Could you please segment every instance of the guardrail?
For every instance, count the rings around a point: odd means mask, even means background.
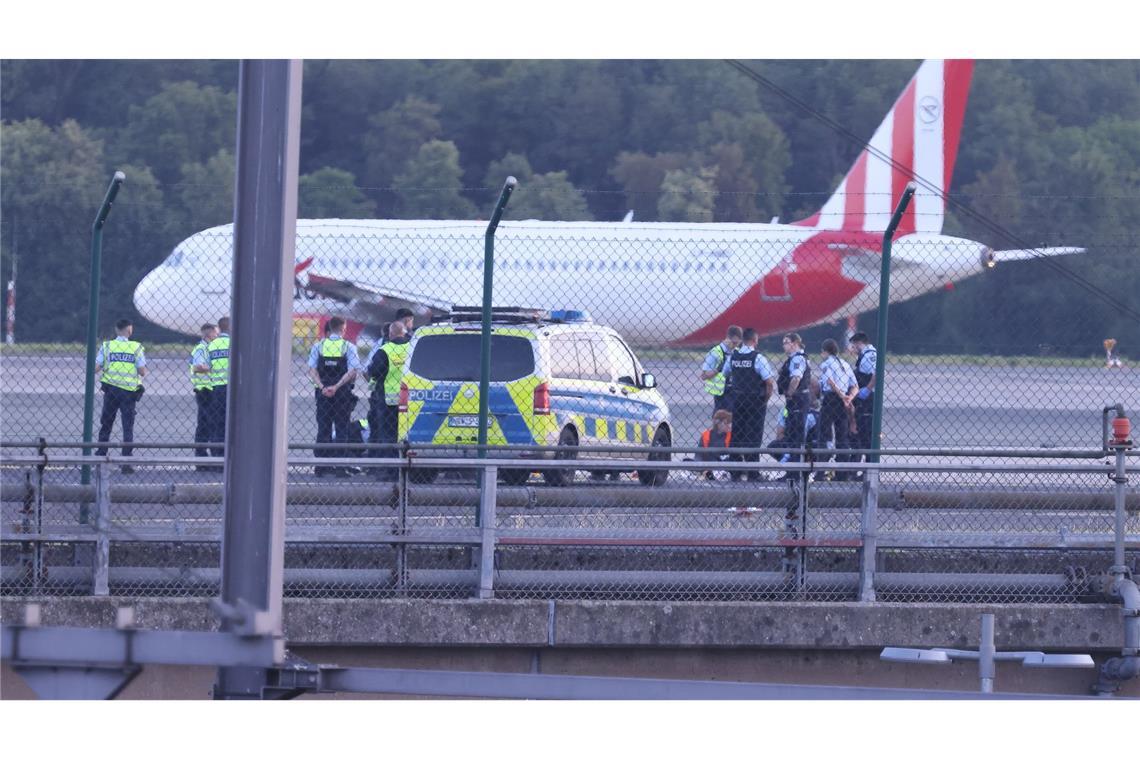
[[[399,459],[300,457],[291,459],[286,512],[286,593],[294,595],[784,599],[970,601],[1080,601],[1102,590],[1096,579],[1111,567],[1117,542],[1136,566],[1140,539],[1140,496],[1134,478],[1114,482],[1115,467],[1098,452],[1043,452],[906,452],[907,461],[761,463],[676,461],[694,449],[648,449],[633,453],[670,456],[662,461],[615,459],[613,449],[581,447],[578,454],[609,457],[539,460],[519,457],[536,449],[494,451],[493,458],[447,457],[430,448]],[[214,595],[219,581],[222,496],[221,474],[195,470],[222,464],[220,458],[55,456],[42,446],[38,455],[5,455],[0,464],[4,596],[55,594]],[[505,485],[498,478],[554,470],[584,471],[567,487],[547,487],[531,476],[521,485]],[[665,486],[643,487],[629,471],[669,471]],[[822,471],[867,473],[859,483],[816,481]],[[362,469],[349,477],[316,479],[310,472],[314,467]],[[725,476],[748,472],[789,479],[734,483]],[[93,467],[95,482],[84,486],[77,475],[84,464]],[[369,474],[394,470],[394,482],[374,482]],[[445,473],[433,483],[417,483],[417,473]],[[1117,531],[1117,494],[1124,514]],[[134,474],[120,474],[122,464],[135,467]]]

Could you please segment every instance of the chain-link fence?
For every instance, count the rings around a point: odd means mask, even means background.
[[[890,291],[895,307],[883,378],[873,381],[882,234],[790,226],[504,222],[495,240],[494,303],[533,310],[527,335],[533,358],[498,355],[492,360],[505,389],[528,377],[549,384],[560,426],[572,426],[579,442],[618,443],[638,425],[669,426],[672,444],[695,445],[720,406],[744,413],[746,431],[737,420],[737,435],[758,446],[776,439],[784,407],[793,398],[802,417],[814,406],[840,448],[868,433],[874,387],[884,385],[883,444],[896,447],[1073,447],[1098,445],[1098,412],[1107,401],[1140,406],[1140,364],[1102,346],[1119,315],[1108,319],[1096,299],[1049,268],[1085,254],[1062,257],[1008,263],[983,244],[948,236],[911,234],[894,242]],[[485,224],[477,222],[303,220],[298,223],[289,432],[295,444],[319,439],[319,408],[376,423],[385,405],[382,392],[371,393],[367,369],[388,326],[407,308],[416,332],[410,364],[424,390],[479,380],[478,339],[464,330],[456,308],[482,302]],[[219,404],[202,400],[227,377],[218,347],[193,359],[199,328],[229,313],[232,231],[224,226],[191,235],[134,289],[137,334],[166,328],[186,342],[142,343],[145,395],[132,403],[135,441],[189,441],[221,436]],[[3,439],[74,441],[82,428],[85,348],[73,343],[3,346]],[[311,372],[315,350],[334,316],[346,320],[338,335],[348,340],[346,367],[358,373],[325,408],[314,386],[335,382]],[[967,300],[978,327],[952,344],[924,341],[914,322],[932,323],[952,299]],[[612,335],[617,340],[585,354],[581,341],[555,339],[549,310],[573,310],[590,316],[573,327],[579,337]],[[103,375],[92,426],[114,440],[123,437],[123,413],[116,416]],[[1050,335],[1048,310],[1067,298],[1091,304],[1065,336]],[[526,429],[502,432],[504,444],[549,443],[538,435],[530,398],[510,409]],[[586,433],[559,411],[560,394],[587,395],[582,424],[606,423],[602,433]],[[105,326],[96,349],[105,366],[119,347],[109,315],[128,314],[132,304],[104,305]],[[1004,331],[986,327],[1041,309],[1041,330],[1029,329],[1013,344]],[[974,287],[994,262],[1027,275],[1001,287]],[[754,383],[751,370],[720,380],[734,347],[762,380]],[[726,333],[733,325],[757,331],[756,358]],[[801,351],[784,374],[804,378],[797,398],[779,379],[786,360]],[[470,340],[440,341],[438,332],[466,333]],[[447,430],[428,436],[436,442],[454,442]],[[946,293],[956,282],[970,292],[956,297]],[[782,342],[786,333],[800,333],[803,344]],[[644,376],[653,375],[656,388],[645,388]],[[834,339],[835,358],[823,350]]]
[[[825,467],[854,468],[852,464],[717,462],[709,480],[702,462],[629,461],[610,457],[582,461],[442,458],[427,450],[405,460],[292,459],[288,475],[284,588],[286,595],[313,597],[468,597],[711,600],[837,600],[1036,602],[1072,603],[1102,598],[1095,580],[1113,565],[1116,488],[1112,462],[1068,457],[1047,460],[973,455],[946,460],[917,456],[902,464],[867,465],[869,483],[827,481]],[[213,596],[219,593],[223,487],[220,474],[195,470],[193,457],[157,456],[95,460],[90,485],[80,483],[85,459],[49,451],[37,457],[11,452],[1,468],[3,595]],[[1140,492],[1134,458],[1123,490],[1125,565],[1140,571]],[[649,469],[668,471],[666,486],[645,489],[636,476]],[[564,488],[545,487],[534,467],[564,471]],[[532,476],[522,486],[496,482],[496,476],[520,470]],[[316,466],[352,468],[345,478],[317,478]],[[728,475],[746,469],[761,473],[760,482],[734,482]],[[395,481],[378,483],[371,476],[396,464]],[[440,473],[431,483],[416,475],[427,469]],[[119,463],[134,461],[134,473],[122,474]],[[487,489],[477,479],[486,467]]]

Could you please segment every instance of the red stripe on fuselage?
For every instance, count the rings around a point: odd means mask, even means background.
[[[901,198],[906,185],[914,177],[914,111],[917,80],[913,79],[895,105],[892,135],[892,185],[891,210],[893,211]],[[898,237],[915,232],[914,204],[910,203],[897,229]]]
[[[944,98],[945,102],[944,121],[944,167],[943,182],[948,194],[951,183],[972,74],[974,64],[973,60],[947,60],[944,64]]]
[[[710,345],[723,339],[729,325],[755,328],[762,336],[791,330],[819,322],[841,308],[863,289],[864,283],[843,277],[842,266],[845,250],[880,251],[882,234],[853,231],[821,231],[797,246],[786,260],[751,286],[727,309],[701,328],[672,343],[677,346]],[[787,269],[787,300],[763,297],[784,294],[784,270]]]
[[[867,188],[866,181],[868,154],[865,149],[858,158],[846,180],[845,191],[845,205],[842,229],[847,230],[861,230],[864,226],[864,214]]]

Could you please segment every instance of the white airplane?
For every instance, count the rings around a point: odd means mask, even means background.
[[[869,145],[876,153],[889,156],[894,166],[865,149],[821,210],[805,220],[782,224],[694,224],[622,222],[501,222],[495,241],[494,303],[506,306],[583,309],[639,345],[708,345],[720,340],[729,324],[753,327],[765,335],[853,316],[878,307],[882,235],[907,183],[917,176],[923,180],[897,231],[892,248],[891,302],[904,301],[981,273],[1001,261],[1080,253],[1082,248],[995,251],[983,243],[942,235],[946,188],[953,170],[974,62],[925,60],[874,134]],[[375,333],[402,307],[412,308],[419,323],[448,313],[454,305],[481,304],[485,221],[331,220],[297,221],[294,318],[312,335],[323,320],[338,313],[350,322],[349,338]],[[223,225],[191,235],[137,285],[135,307],[149,321],[192,335],[206,318],[229,312],[233,225]]]

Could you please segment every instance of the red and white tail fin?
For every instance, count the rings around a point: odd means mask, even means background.
[[[899,235],[917,232],[941,233],[945,208],[944,196],[952,176],[973,66],[970,60],[926,60],[920,67],[873,135],[869,144],[878,155],[864,148],[836,191],[816,214],[795,224],[827,230],[884,231],[906,185],[916,175],[920,178],[918,190],[898,228]],[[889,156],[894,166],[883,160],[879,155]]]

